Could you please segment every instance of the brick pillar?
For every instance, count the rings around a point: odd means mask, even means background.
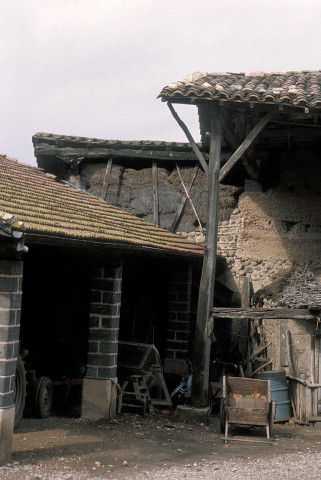
[[[20,314],[21,310],[22,290],[22,276],[23,262],[18,260],[0,260],[0,466],[10,462],[11,456],[15,410],[14,401],[15,370],[17,357],[19,350]]]
[[[103,418],[113,418],[116,414],[117,390],[117,365],[118,339],[121,299],[122,266],[104,266],[96,269],[93,276],[90,308],[88,353],[86,373],[84,381],[82,408],[82,417],[95,420]]]
[[[164,365],[164,370],[168,373],[177,373],[182,375],[186,373],[186,364],[185,359],[188,358],[190,343],[191,302],[192,270],[192,266],[188,265],[177,270],[171,274],[169,289],[169,310],[167,327],[166,346]]]

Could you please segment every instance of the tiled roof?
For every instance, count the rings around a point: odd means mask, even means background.
[[[41,169],[0,156],[0,211],[8,212],[24,223],[26,233],[42,234],[50,236],[115,244],[131,246],[139,250],[143,248],[189,254],[203,254],[203,248],[180,237],[130,214],[89,194],[58,181],[54,175],[44,173]]]
[[[237,74],[233,73],[203,73],[197,72],[180,81],[171,84],[163,88],[159,96],[167,100],[175,98],[182,98],[192,97],[217,100],[222,99],[232,101],[246,102],[279,103],[293,106],[316,107],[321,108],[321,70],[317,71],[310,71],[279,73],[268,73],[256,72],[248,74],[241,73]]]
[[[33,135],[32,139],[35,146],[45,142],[59,146],[69,146],[82,145],[90,148],[99,147],[106,147],[118,149],[138,149],[147,148],[153,150],[177,149],[192,150],[191,144],[184,142],[172,142],[160,141],[140,140],[134,141],[112,140],[84,137],[55,134],[40,132]]]

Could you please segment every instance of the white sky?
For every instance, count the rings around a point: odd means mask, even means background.
[[[0,0],[1,55],[0,60],[1,110],[0,151],[27,163],[35,163],[31,139],[33,134],[40,131],[61,134],[125,140],[152,140],[185,141],[185,137],[164,103],[156,99],[162,87],[195,71],[210,72],[231,72],[309,70],[321,70],[321,0]],[[177,108],[194,135],[199,140],[196,108],[191,106]]]

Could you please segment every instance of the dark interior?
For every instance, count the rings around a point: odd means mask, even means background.
[[[26,361],[26,366],[36,370],[37,376],[45,375],[53,379],[58,379],[65,376],[73,378],[82,377],[85,370],[88,339],[88,325],[91,275],[89,267],[79,256],[76,251],[65,252],[61,249],[31,246],[29,251],[24,260],[23,295],[21,325],[21,348],[29,351]]]

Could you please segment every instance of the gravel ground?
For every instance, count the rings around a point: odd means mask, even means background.
[[[296,454],[287,454],[269,458],[248,459],[222,460],[214,462],[208,461],[204,461],[199,464],[188,464],[178,468],[174,467],[154,471],[149,474],[150,478],[157,480],[164,479],[168,480],[181,479],[207,479],[224,480],[228,479],[243,480],[249,480],[261,478],[268,480],[291,479],[291,480],[314,479],[320,480],[321,476],[321,465],[320,452],[312,454],[308,453]]]
[[[137,480],[146,478],[175,480],[184,479],[240,479],[257,479],[261,477],[265,480],[292,479],[321,479],[321,430],[312,427],[276,426],[274,434],[274,443],[270,446],[265,444],[238,442],[230,442],[227,446],[222,442],[216,418],[210,426],[177,424],[171,417],[151,416],[145,419],[136,415],[123,415],[116,420],[109,422],[87,422],[80,419],[52,418],[44,420],[25,419],[14,436],[12,463],[0,468],[0,480],[7,480]],[[239,438],[244,438],[245,433],[251,439],[264,435],[258,430],[240,430],[232,432]]]

